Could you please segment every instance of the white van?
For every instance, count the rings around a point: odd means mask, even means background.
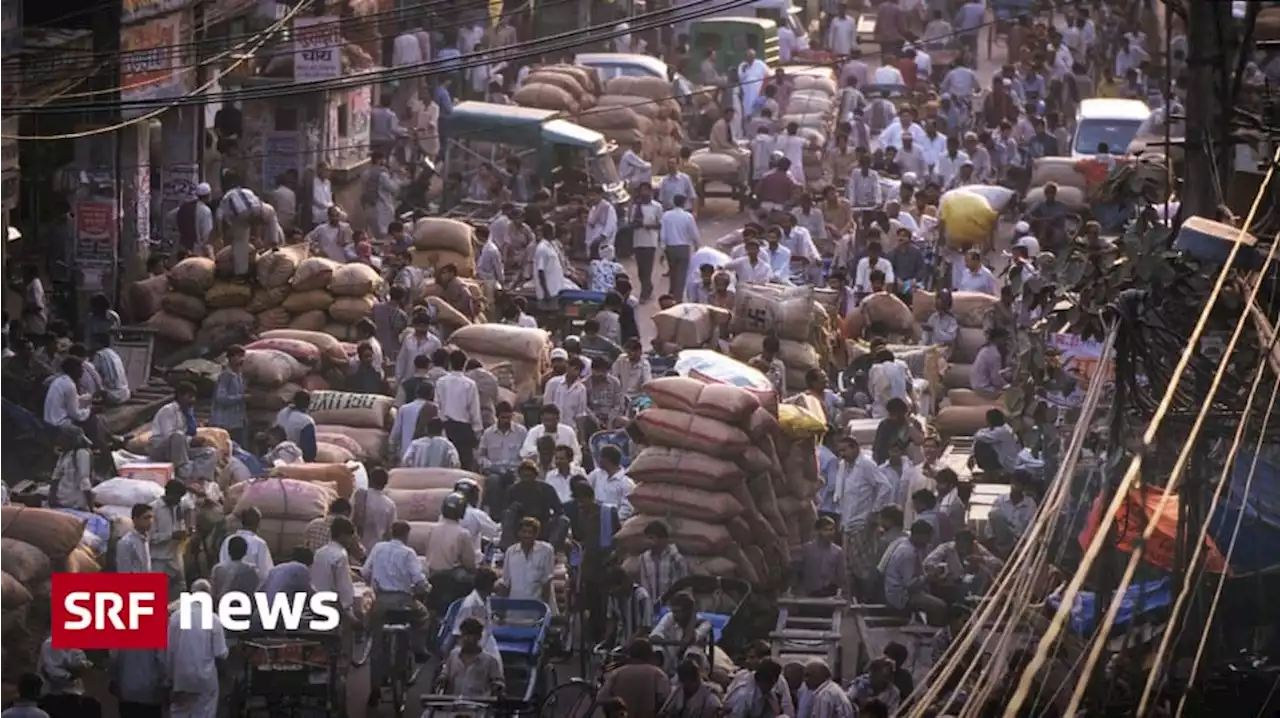
[[[1100,144],[1105,144],[1110,155],[1124,155],[1143,124],[1151,116],[1151,110],[1145,102],[1129,99],[1088,99],[1080,103],[1076,118],[1076,128],[1072,143],[1072,158],[1081,159],[1097,155]]]

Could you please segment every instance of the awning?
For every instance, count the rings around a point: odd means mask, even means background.
[[[1118,540],[1117,549],[1127,553],[1132,552],[1154,516],[1157,528],[1146,542],[1142,557],[1150,565],[1174,572],[1177,552],[1179,511],[1180,499],[1175,495],[1165,504],[1163,512],[1156,518],[1156,511],[1164,494],[1163,488],[1147,486],[1131,489],[1117,512],[1114,527]],[[1097,531],[1105,508],[1102,504],[1103,498],[1101,494],[1094,502],[1088,521],[1078,538],[1082,548],[1087,548]],[[1206,539],[1206,552],[1202,553],[1205,569],[1216,574],[1224,572],[1225,560],[1211,534]]]

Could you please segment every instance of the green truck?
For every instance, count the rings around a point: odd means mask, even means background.
[[[572,173],[585,174],[586,183],[603,186],[606,197],[614,203],[621,216],[630,198],[610,154],[614,147],[602,134],[559,117],[559,112],[516,106],[470,101],[455,105],[450,113],[441,117],[440,126],[443,160],[440,172],[446,182],[445,205],[455,211],[493,205],[482,191],[500,178],[507,185],[533,191],[540,187],[554,192],[560,179]],[[512,177],[514,167],[519,177]]]

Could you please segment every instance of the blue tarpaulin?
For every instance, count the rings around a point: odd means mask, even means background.
[[[1229,486],[1210,520],[1210,535],[1225,556],[1230,547],[1237,520],[1243,515],[1229,562],[1232,575],[1237,576],[1280,569],[1280,465],[1259,459],[1251,484],[1248,478],[1254,464],[1254,453],[1241,451],[1237,456]],[[1247,497],[1245,493],[1247,482],[1249,486]]]
[[[1154,581],[1131,584],[1124,594],[1112,629],[1127,626],[1139,610],[1145,614],[1171,605],[1173,601],[1171,589],[1171,580],[1167,577]],[[1070,617],[1070,629],[1078,635],[1090,635],[1097,627],[1100,617],[1100,613],[1096,592],[1081,591],[1077,595]],[[1061,605],[1061,588],[1048,597],[1048,604],[1057,610]]]

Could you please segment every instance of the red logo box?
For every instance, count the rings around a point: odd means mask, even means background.
[[[52,645],[54,649],[109,650],[158,650],[167,648],[168,632],[168,577],[161,573],[104,573],[84,574],[54,573],[51,582]]]

